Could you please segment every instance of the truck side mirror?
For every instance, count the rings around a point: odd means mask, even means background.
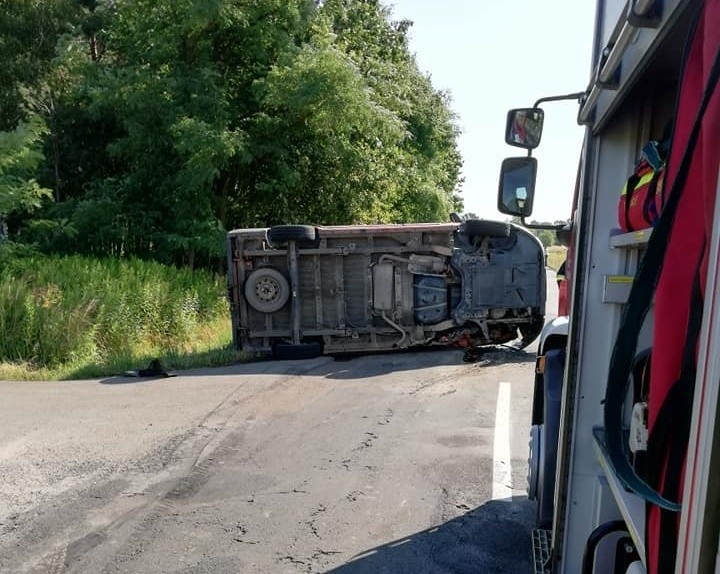
[[[507,158],[502,162],[498,195],[498,210],[502,213],[509,215],[523,217],[531,215],[533,207],[534,191],[537,169],[537,160],[532,157],[514,157]]]
[[[519,147],[530,150],[535,149],[540,143],[542,133],[544,117],[544,111],[540,108],[522,108],[520,109],[513,109],[508,112],[507,117],[505,139],[506,143],[512,146]]]

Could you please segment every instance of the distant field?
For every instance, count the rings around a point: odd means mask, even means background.
[[[554,245],[546,248],[547,258],[547,265],[554,270],[557,271],[560,266],[566,257],[567,248],[560,246]]]

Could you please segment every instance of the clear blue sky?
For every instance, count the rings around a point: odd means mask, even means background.
[[[408,19],[415,22],[410,31],[410,46],[422,71],[430,75],[436,88],[449,91],[462,133],[459,142],[464,161],[463,174],[465,181],[462,189],[466,212],[473,212],[482,218],[505,219],[496,209],[496,195],[501,161],[505,157],[524,155],[524,150],[504,144],[504,129],[507,110],[514,107],[529,107],[540,97],[586,90],[590,76],[595,0],[381,0],[393,10],[393,20]],[[542,143],[533,153],[539,163],[534,214],[531,219],[552,221],[569,218],[572,195],[584,130],[576,123],[577,103],[569,101],[544,104],[545,124]]]

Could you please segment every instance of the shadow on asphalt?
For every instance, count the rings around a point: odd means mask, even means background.
[[[147,383],[162,380],[164,380],[168,377],[141,377],[119,376],[115,376],[113,377],[107,378],[97,381],[102,384],[117,385],[139,383]]]
[[[328,356],[302,360],[286,360],[264,359],[209,369],[199,369],[177,372],[177,377],[246,376],[273,374],[277,375],[325,377],[329,379],[344,380],[354,380],[386,375],[395,372],[414,371],[436,366],[447,366],[464,364],[466,352],[459,350],[438,349],[434,347],[426,350],[400,351],[362,355]],[[480,367],[514,363],[529,363],[535,361],[535,353],[528,349],[518,350],[501,346],[483,348],[477,351],[477,355],[471,362]],[[102,384],[114,385],[151,382],[166,379],[162,377],[136,377],[114,376],[98,380]]]
[[[525,574],[531,571],[531,532],[534,515],[534,505],[524,497],[515,497],[511,499],[489,501],[481,506],[443,524],[388,543],[359,554],[347,563],[326,572],[327,574]]]

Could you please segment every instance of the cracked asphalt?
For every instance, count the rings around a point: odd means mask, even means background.
[[[461,351],[449,350],[367,356],[342,361],[327,357],[304,361],[258,362],[182,374],[175,378],[150,380],[132,378],[46,383],[0,383],[0,572],[4,574],[119,573],[148,574],[292,574],[301,573],[524,574],[530,570],[530,534],[535,508],[526,498],[527,450],[534,358],[532,349],[520,352],[499,348],[487,352],[478,363],[463,363]],[[493,500],[493,460],[498,389],[501,382],[510,382],[510,449],[509,498]]]
[[[476,365],[463,363],[461,351],[369,356],[344,361],[322,358],[310,361],[262,362],[159,380],[117,379],[55,383],[0,383],[2,434],[0,440],[0,570],[4,573],[304,573],[331,572],[341,574],[372,572],[455,573],[527,572],[532,510],[524,497],[532,354],[497,349]],[[512,382],[514,448],[512,500],[492,501],[493,437],[498,381]]]

